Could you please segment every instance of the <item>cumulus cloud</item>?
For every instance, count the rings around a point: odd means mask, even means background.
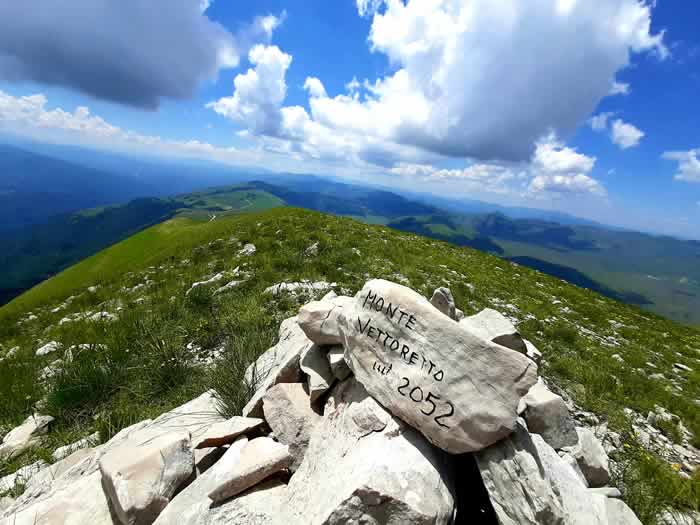
[[[16,97],[0,90],[0,131],[5,131],[13,134],[61,143],[79,144],[149,154],[214,160],[238,166],[258,166],[261,160],[260,154],[254,151],[239,150],[233,147],[223,148],[196,140],[173,141],[156,136],[145,135],[122,129],[91,113],[88,107],[80,106],[73,111],[67,111],[59,107],[50,109],[45,94]]]
[[[673,161],[678,163],[677,171],[674,176],[675,180],[700,183],[700,148],[687,151],[672,151],[663,153],[662,158]]]
[[[441,169],[428,164],[399,163],[390,170],[393,174],[403,177],[410,177],[432,182],[439,181],[459,182],[463,188],[492,193],[505,193],[536,196],[559,194],[587,194],[597,196],[605,196],[606,192],[600,183],[590,176],[596,161],[596,157],[590,157],[560,143],[551,135],[538,143],[532,158],[526,163],[474,163],[462,169]]]
[[[234,96],[222,98],[206,105],[220,114],[246,126],[254,134],[276,136],[280,136],[282,119],[281,106],[286,96],[287,91],[285,78],[286,72],[292,61],[292,57],[282,51],[276,46],[257,45],[251,49],[248,57],[253,67],[245,73],[237,75],[234,80]]]
[[[608,120],[615,113],[609,112],[604,112],[594,116],[589,120],[592,129],[595,131],[603,131],[607,129],[608,125]]]
[[[356,155],[387,165],[393,159],[377,154],[383,150],[401,151],[416,157],[420,151],[427,156],[445,156],[490,161],[528,161],[538,140],[550,132],[565,138],[586,119],[602,98],[608,96],[617,72],[629,65],[631,54],[649,52],[662,58],[668,55],[662,35],[650,33],[651,8],[638,0],[603,0],[597,3],[548,0],[497,2],[489,0],[356,0],[359,15],[373,17],[368,41],[372,52],[386,55],[393,71],[385,77],[360,81],[354,78],[343,93],[328,96],[320,79],[313,78],[305,86],[310,95],[309,109],[281,107],[277,98],[269,103],[282,117],[282,127],[253,127],[253,133],[310,144],[320,140],[319,134],[333,135]]]
[[[186,99],[193,95],[202,82],[214,78],[221,69],[238,65],[241,49],[246,43],[206,16],[209,0],[121,0],[116,2],[107,0],[45,0],[39,3],[11,1],[0,2],[0,79],[12,82],[28,81],[71,88],[95,97],[142,108],[155,109],[163,99]],[[267,38],[274,28],[276,18],[263,17],[245,30],[246,39],[257,33],[260,38]]]
[[[645,133],[640,130],[633,125],[622,121],[621,119],[616,119],[611,126],[611,140],[622,149],[626,149],[638,146]]]
[[[606,112],[593,116],[589,121],[591,128],[595,131],[602,132],[608,130],[611,141],[622,149],[627,149],[638,146],[645,133],[635,126],[620,119],[610,120],[614,116],[614,112]]]

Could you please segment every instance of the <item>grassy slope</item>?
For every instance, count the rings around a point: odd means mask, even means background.
[[[700,507],[700,479],[686,481],[637,446],[623,411],[626,406],[644,414],[659,403],[678,415],[700,437],[700,415],[693,400],[700,398],[700,374],[697,370],[699,332],[478,251],[351,220],[296,209],[280,208],[258,213],[222,217],[211,222],[179,217],[144,231],[64,271],[0,309],[0,344],[6,349],[19,345],[18,355],[0,363],[0,426],[8,427],[25,417],[43,396],[47,397],[47,410],[59,420],[50,445],[54,446],[96,429],[108,435],[125,425],[157,413],[214,385],[223,395],[227,410],[235,413],[248,393],[241,390],[242,370],[252,359],[274,342],[279,321],[293,314],[309,297],[272,299],[261,292],[268,286],[284,280],[321,279],[337,283],[338,292],[354,294],[368,278],[379,277],[402,281],[428,297],[437,286],[450,286],[459,307],[469,315],[489,306],[519,318],[521,332],[541,349],[546,360],[540,372],[566,390],[581,406],[602,415],[623,437],[625,444],[615,456],[622,466],[627,499],[646,524],[654,523],[656,513],[665,506]],[[39,371],[58,356],[33,357],[38,344],[51,340],[72,344],[104,344],[76,356],[43,390],[36,387]],[[252,276],[245,284],[228,294],[215,296],[205,287],[185,296],[192,282],[240,266]],[[57,325],[62,316],[87,310],[119,312],[119,319],[112,324],[81,321]],[[203,368],[197,361],[212,348],[223,349],[218,366]],[[11,464],[0,465],[1,474],[46,453],[41,449]],[[254,242],[258,250],[251,258],[237,255],[244,242]],[[674,362],[683,362],[697,371],[678,376],[673,372]],[[310,259],[302,254],[312,242],[319,242],[320,254]],[[649,362],[669,379],[660,382],[649,378]],[[71,294],[77,297],[57,314],[50,310]],[[621,365],[610,356],[621,353],[627,363]],[[38,319],[20,322],[31,310]],[[96,293],[87,293],[87,286],[100,284]],[[667,388],[674,377],[679,388]]]

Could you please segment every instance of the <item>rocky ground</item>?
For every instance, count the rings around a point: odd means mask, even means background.
[[[191,520],[225,521],[227,516],[253,516],[260,511],[249,495],[275,512],[260,515],[262,522],[295,510],[290,493],[314,516],[347,516],[349,506],[330,497],[352,488],[359,513],[369,513],[364,502],[389,494],[391,513],[424,512],[415,499],[427,490],[406,491],[405,479],[423,479],[434,489],[432,523],[450,507],[460,520],[501,519],[509,512],[521,519],[575,519],[574,499],[589,502],[599,521],[624,507],[596,496],[620,496],[644,524],[694,523],[700,503],[698,446],[700,379],[697,369],[699,333],[488,255],[407,234],[297,210],[282,210],[203,225],[167,242],[182,247],[159,256],[112,253],[52,279],[36,291],[43,295],[0,310],[0,506],[12,522],[46,515],[55,522],[83,523],[80,495],[90,487],[103,490],[92,499],[106,503],[112,522],[122,521],[112,499],[124,492],[127,506],[134,483],[118,481],[123,472],[172,472],[173,478],[152,490],[154,499],[133,501],[147,515],[189,514],[172,505],[187,493],[186,507],[209,509]],[[359,326],[323,323],[315,333],[308,323],[325,317],[326,310],[356,312],[354,295],[375,275],[419,292],[402,301],[416,310],[370,300],[379,310],[364,310]],[[253,447],[255,457],[271,452],[264,469],[243,461],[247,475],[232,480],[220,477],[246,456],[231,440],[271,438]],[[400,464],[382,464],[389,452],[434,470],[410,470],[392,486],[370,487],[375,470],[403,472]],[[237,496],[221,488],[219,504],[207,496],[228,482],[240,488],[241,479],[257,481]],[[367,477],[370,490],[354,486],[332,463]],[[313,501],[310,492],[327,483],[332,508]],[[294,354],[274,386],[278,352]],[[198,432],[214,427],[205,447],[197,449]],[[525,476],[533,485],[501,484],[502,479]],[[328,448],[329,463],[304,465]],[[177,458],[174,465],[157,467],[163,454]],[[561,489],[574,471],[574,493]],[[189,441],[176,427],[162,427],[168,419],[190,434]],[[130,262],[110,273],[107,266],[121,260]],[[122,452],[107,455],[126,436]],[[516,499],[516,494],[538,497],[529,503]],[[194,490],[206,474],[215,480]],[[332,290],[341,295],[313,302]],[[328,477],[321,482],[311,475],[318,470]],[[351,453],[357,446],[369,464]],[[267,468],[280,471],[260,479]],[[309,437],[297,442],[284,434]],[[263,420],[230,437],[252,421]],[[191,450],[195,470],[188,468]],[[177,233],[173,223],[162,228]],[[303,414],[287,422],[287,414]]]
[[[103,524],[329,524],[333,523],[440,524],[463,523],[592,525],[641,523],[611,483],[614,466],[607,453],[620,445],[620,436],[606,429],[595,415],[577,409],[550,389],[537,372],[541,354],[504,315],[489,308],[465,318],[447,288],[436,289],[430,301],[405,286],[382,280],[371,280],[353,298],[329,292],[322,300],[304,305],[298,315],[281,323],[278,342],[247,368],[245,380],[252,394],[240,416],[222,417],[217,392],[211,391],[153,420],[145,420],[125,428],[102,445],[95,434],[53,452],[55,463],[37,462],[0,480],[0,487],[22,483],[26,490],[16,498],[2,498],[1,525],[84,523]],[[4,437],[0,455],[11,458],[35,444],[49,429],[53,417],[34,415]],[[651,440],[656,419],[672,420],[674,416],[659,408],[645,420],[633,420]],[[694,470],[698,464],[697,451],[690,446],[675,450]],[[663,515],[665,523],[695,523],[700,514]],[[41,354],[56,351],[44,344]]]

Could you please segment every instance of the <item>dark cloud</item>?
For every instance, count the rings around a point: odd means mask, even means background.
[[[0,4],[0,79],[19,82],[28,81],[77,89],[94,97],[148,109],[157,108],[162,99],[183,99],[191,97],[202,82],[215,76],[220,68],[237,66],[239,56],[234,36],[219,24],[211,21],[202,13],[200,0],[3,0]]]

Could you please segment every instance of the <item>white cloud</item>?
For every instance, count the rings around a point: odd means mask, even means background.
[[[610,89],[609,95],[613,96],[614,95],[628,95],[630,92],[630,85],[627,83],[623,83],[614,81]]]
[[[490,193],[528,194],[535,197],[539,196],[559,194],[589,194],[597,196],[604,196],[606,192],[599,182],[590,176],[596,161],[595,157],[587,156],[563,145],[550,136],[545,140],[539,142],[533,155],[528,163],[474,163],[462,169],[442,169],[426,164],[399,163],[390,170],[395,175],[420,179],[425,182],[446,181],[459,183],[461,188]]]
[[[587,156],[556,141],[552,136],[546,140],[539,142],[532,160],[532,164],[535,170],[542,173],[550,175],[588,174],[593,168],[597,158]]]
[[[322,83],[318,78],[314,77],[308,77],[305,81],[304,85],[304,89],[306,89],[311,97],[318,98],[327,97],[326,91]]]
[[[608,125],[608,119],[615,114],[611,112],[605,112],[594,116],[589,119],[591,127],[594,131],[603,131],[607,129]]]
[[[663,153],[662,158],[673,161],[678,163],[677,171],[673,179],[686,182],[695,182],[700,183],[700,148],[687,151],[673,151]]]
[[[600,132],[608,130],[611,141],[622,149],[627,149],[638,146],[645,133],[635,126],[620,119],[616,119],[610,123],[611,118],[616,113],[610,112],[603,112],[588,119],[592,129]]]
[[[637,0],[602,0],[598,2],[531,0],[496,2],[489,0],[356,0],[360,16],[373,15],[369,41],[372,52],[386,54],[395,71],[388,76],[361,83],[354,78],[345,92],[330,97],[310,88],[309,112],[291,108],[292,117],[282,121],[295,124],[295,129],[283,129],[270,125],[260,125],[260,119],[242,118],[241,111],[221,111],[237,94],[209,106],[249,127],[254,134],[311,143],[320,140],[319,134],[332,135],[355,155],[387,164],[392,156],[382,159],[377,149],[406,153],[415,158],[421,155],[467,157],[483,160],[528,160],[537,141],[551,131],[564,138],[573,131],[608,93],[618,71],[626,67],[632,52],[653,52],[662,57],[667,56],[662,34],[650,34],[651,10]],[[277,97],[264,102],[262,94],[255,106],[272,108],[263,115],[286,114]],[[382,145],[370,152],[364,148],[375,144]]]
[[[286,72],[292,61],[292,57],[282,51],[276,46],[255,45],[249,53],[249,60],[254,67],[249,69],[246,73],[237,75],[234,80],[234,96],[222,98],[206,105],[220,114],[244,125],[254,134],[276,136],[280,135],[282,120],[281,107],[287,92],[285,78]]]
[[[582,174],[576,174],[571,176],[561,175],[539,175],[534,178],[530,185],[530,190],[537,194],[542,192],[563,194],[570,193],[581,194],[588,193],[604,195],[604,191],[602,187],[599,183],[590,177]]]
[[[611,140],[622,149],[626,149],[638,146],[641,139],[646,134],[631,124],[623,122],[621,119],[616,119],[611,126]]]

